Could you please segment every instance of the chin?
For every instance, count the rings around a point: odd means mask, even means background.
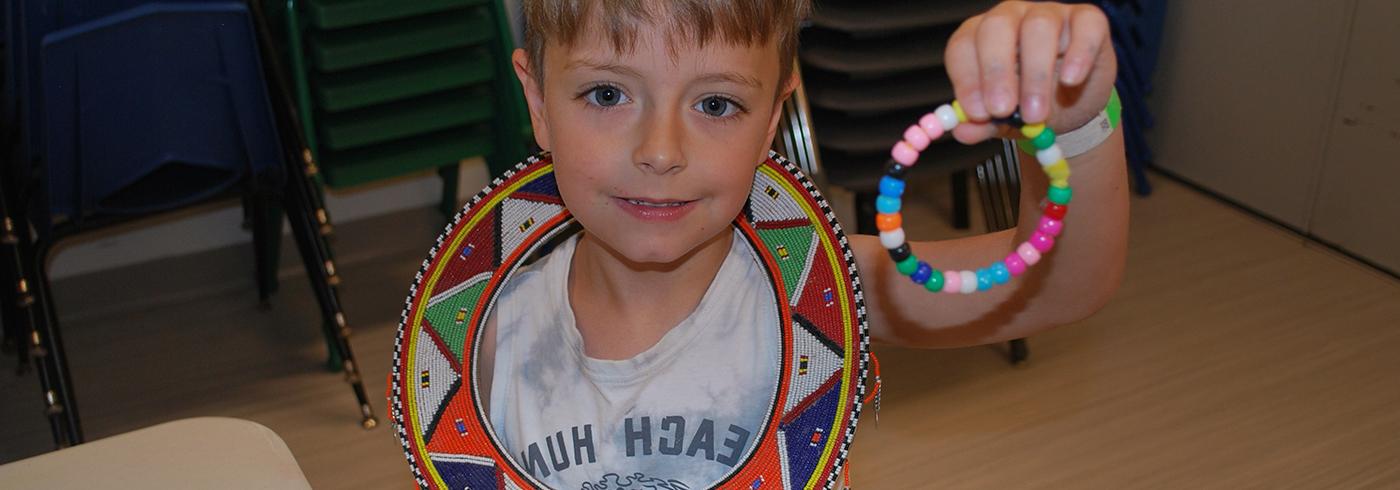
[[[628,261],[637,264],[642,264],[656,266],[664,266],[677,263],[701,244],[697,242],[677,240],[676,237],[629,237],[622,243],[608,243],[610,247]]]

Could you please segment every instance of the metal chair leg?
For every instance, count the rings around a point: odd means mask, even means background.
[[[458,210],[458,186],[460,178],[460,166],[457,162],[449,165],[443,166],[438,168],[438,173],[442,180],[443,189],[439,207],[440,212],[449,220],[455,215]]]
[[[264,192],[255,192],[248,200],[251,215],[256,272],[256,277],[259,293],[260,304],[266,307],[270,306],[270,298],[279,290],[280,282],[278,272],[281,257],[282,227],[284,220],[284,212],[280,204],[274,197]]]
[[[291,172],[285,208],[292,225],[293,233],[326,322],[323,325],[330,347],[331,361],[338,364],[347,382],[351,385],[361,410],[363,428],[372,429],[378,424],[366,394],[356,360],[349,341],[350,330],[344,313],[340,305],[335,285],[339,282],[335,267],[317,230],[316,220],[311,205],[310,184],[300,172]]]
[[[30,351],[39,366],[38,372],[45,405],[57,447],[61,448],[83,443],[84,439],[70,372],[60,333],[59,323],[44,264],[48,247],[45,243],[27,244],[26,237],[21,237],[21,249],[28,260],[34,280],[30,290],[35,298],[35,303],[26,309],[34,327],[30,334]]]
[[[1003,140],[1001,152],[988,159],[976,167],[976,175],[979,193],[981,198],[985,223],[988,231],[998,231],[1008,229],[1016,225],[1018,219],[1020,180],[1018,159],[1015,146],[1010,140]],[[1027,339],[1014,339],[1007,343],[1009,362],[1015,366],[1027,360],[1029,353]]]
[[[1015,339],[1008,342],[1009,354],[1009,361],[1014,365],[1020,364],[1026,361],[1029,354],[1027,340],[1023,338],[1021,339]]]
[[[961,230],[967,230],[970,226],[970,214],[968,182],[969,174],[967,170],[959,170],[951,174],[953,221],[954,228]]]
[[[325,319],[323,323],[332,358],[344,373],[353,390],[360,405],[363,428],[370,429],[378,424],[367,396],[348,339],[349,329],[335,289],[339,282],[331,252],[326,240],[331,231],[329,215],[324,205],[320,187],[314,180],[319,172],[308,139],[314,135],[302,126],[290,87],[290,79],[278,61],[281,54],[270,42],[272,37],[260,2],[248,2],[258,35],[263,65],[279,135],[283,144],[287,178],[283,196],[283,209],[290,222],[294,237]],[[290,25],[289,35],[297,35],[297,26]]]
[[[877,211],[875,204],[878,193],[870,192],[855,192],[855,201],[856,221],[855,225],[856,233],[860,234],[877,235],[879,232],[875,224]]]
[[[17,189],[10,187],[8,181],[0,181],[0,215],[4,215],[0,227],[0,242],[5,245],[7,265],[12,267],[14,283],[6,287],[12,287],[14,316],[18,321],[22,347],[17,346],[22,360],[32,359],[38,367],[37,372],[46,413],[56,446],[60,448],[84,442],[65,354],[59,334],[57,318],[48,286],[45,264],[47,244],[34,242],[26,216],[18,201],[10,200],[18,197]]]

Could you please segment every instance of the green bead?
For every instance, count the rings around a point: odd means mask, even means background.
[[[1072,189],[1068,187],[1052,186],[1049,187],[1047,198],[1053,203],[1061,205],[1068,205],[1072,196]]]
[[[912,275],[917,270],[918,262],[916,258],[912,254],[908,257],[897,264],[897,269],[900,274],[907,276]]]
[[[944,283],[944,276],[943,272],[936,269],[934,269],[928,281],[924,285],[927,290],[931,292],[939,292],[943,289]]]
[[[1039,150],[1043,150],[1048,148],[1055,143],[1055,136],[1053,132],[1047,128],[1031,140],[1032,144]]]

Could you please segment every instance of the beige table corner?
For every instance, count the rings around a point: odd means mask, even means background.
[[[0,488],[99,488],[110,489],[143,488],[260,489],[310,489],[309,484],[285,443],[271,430],[257,423],[233,418],[202,417],[174,421],[122,434],[0,466]]]

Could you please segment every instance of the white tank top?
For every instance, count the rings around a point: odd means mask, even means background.
[[[567,292],[567,279],[578,236],[570,238],[549,255],[517,274],[502,292],[497,304],[497,344],[489,413],[494,430],[514,459],[538,480],[556,489],[584,490],[628,488],[695,489],[710,487],[742,463],[761,435],[776,389],[779,348],[778,316],[767,276],[745,241],[736,231],[731,249],[696,309],[650,348],[627,360],[603,360],[585,357]]]

